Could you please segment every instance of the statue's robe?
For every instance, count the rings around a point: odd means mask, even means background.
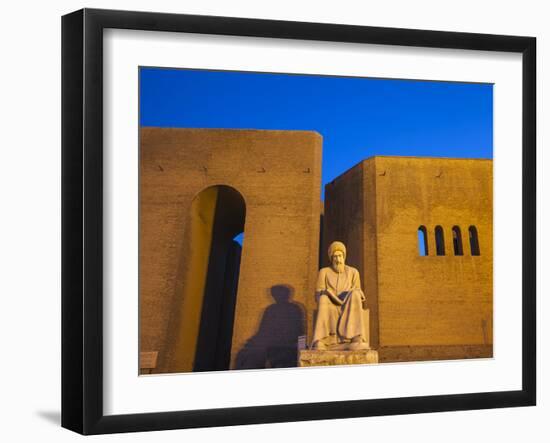
[[[339,273],[330,267],[322,268],[319,272],[316,289],[316,295],[318,299],[318,311],[313,335],[312,344],[319,340],[337,342],[349,342],[354,337],[360,334],[364,340],[368,335],[368,331],[366,331],[363,313],[363,303],[365,296],[361,289],[360,278],[358,270],[350,266],[345,265],[343,272]],[[342,300],[343,304],[339,305],[332,301],[330,293]]]

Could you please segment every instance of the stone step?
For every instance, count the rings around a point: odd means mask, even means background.
[[[367,350],[359,350],[355,351],[347,350],[300,350],[298,356],[298,367],[324,366],[346,365],[361,364],[371,364],[378,363],[378,352],[375,350],[369,349]]]

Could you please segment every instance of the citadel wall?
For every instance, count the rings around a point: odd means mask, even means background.
[[[197,364],[195,352],[201,344],[215,344],[230,328],[223,326],[224,309],[235,309],[230,340],[230,368],[246,368],[295,365],[297,337],[311,330],[312,314],[315,310],[314,287],[318,266],[321,159],[322,139],[319,134],[307,131],[180,129],[144,127],[141,131],[140,152],[140,352],[158,352],[158,365],[151,372],[180,372],[193,370]],[[240,252],[233,242],[226,262],[224,256],[213,265],[212,251],[241,229],[244,210],[244,238],[235,306],[228,308],[219,298],[208,308],[204,302],[213,279],[207,277],[210,272],[225,272],[235,264]],[[228,211],[223,219],[235,221],[232,228],[218,229],[216,219],[222,198]],[[203,370],[215,363],[205,362]]]
[[[325,195],[324,237],[327,244],[338,239],[349,245],[348,262],[360,270],[371,313],[371,343],[379,349],[380,361],[394,361],[481,357],[492,357],[493,326],[492,321],[492,270],[493,266],[492,231],[492,160],[398,157],[373,157],[362,162],[327,185]],[[420,256],[418,230],[423,226],[427,234],[428,255]],[[470,247],[469,230],[473,226],[477,234],[479,255],[473,255]],[[437,225],[441,227],[443,237],[440,247],[444,246],[444,255],[436,255],[435,232]],[[462,255],[456,255],[452,229],[461,234]]]
[[[328,265],[327,246],[336,239],[347,244],[347,263],[359,269],[370,315],[370,344],[379,351],[380,361],[396,361],[488,357],[492,355],[493,326],[492,321],[492,160],[398,157],[372,157],[351,168],[326,186],[324,212],[320,200],[322,137],[311,131],[286,131],[146,128],[141,128],[140,167],[140,351],[158,353],[158,362],[152,373],[295,366],[297,337],[303,335],[311,336],[316,306],[314,295],[318,267]],[[419,229],[425,229],[427,255],[422,255],[419,246]],[[470,226],[475,228],[478,249],[472,253],[469,236]],[[244,230],[243,248],[232,238]],[[443,232],[436,247],[436,228]],[[324,229],[319,250],[321,220]]]

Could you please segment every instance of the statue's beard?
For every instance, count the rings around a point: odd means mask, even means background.
[[[340,273],[344,272],[345,264],[342,262],[338,263],[333,263],[333,268],[336,272]]]

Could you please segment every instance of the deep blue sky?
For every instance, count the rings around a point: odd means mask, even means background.
[[[364,159],[374,155],[391,155],[493,158],[493,89],[491,84],[478,84],[299,75],[149,68],[140,68],[140,122],[141,126],[315,130],[323,136],[323,186],[345,171]]]

